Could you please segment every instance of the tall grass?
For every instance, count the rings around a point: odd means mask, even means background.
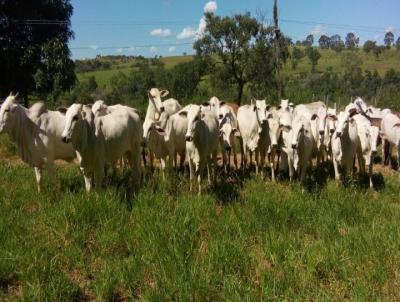
[[[57,168],[58,184],[56,188],[46,187],[46,193],[36,194],[32,171],[27,167],[0,163],[0,206],[0,299],[15,300],[128,300],[132,299],[153,300],[296,300],[400,300],[400,237],[399,180],[395,174],[385,177],[385,185],[379,192],[359,189],[354,186],[338,187],[330,181],[322,188],[306,190],[298,184],[266,182],[252,174],[219,178],[218,184],[200,197],[188,194],[187,174],[169,175],[164,182],[157,172],[146,171],[144,186],[137,193],[129,190],[129,177],[122,172],[108,180],[108,187],[90,194],[84,194],[82,178],[74,165]]]

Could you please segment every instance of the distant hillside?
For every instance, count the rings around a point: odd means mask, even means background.
[[[134,64],[138,61],[128,58],[120,59],[116,56],[114,57],[109,57],[99,58],[99,60],[109,60],[111,64],[108,69],[85,72],[77,72],[78,79],[82,79],[90,76],[94,76],[99,86],[103,88],[106,88],[112,76],[119,72],[128,73],[135,69]],[[385,51],[378,59],[372,54],[367,54],[360,48],[357,53],[363,61],[362,68],[364,70],[376,70],[382,75],[388,70],[392,68],[400,72],[400,52],[394,49]],[[317,71],[322,72],[331,66],[336,72],[342,72],[343,68],[341,65],[341,55],[347,52],[347,50],[337,53],[333,50],[319,49],[321,56],[317,66]],[[302,58],[296,70],[292,70],[290,60],[288,60],[284,68],[284,73],[287,77],[295,74],[306,73],[310,72],[310,66],[308,58]],[[161,58],[161,60],[165,65],[166,68],[170,68],[179,63],[192,60],[193,56],[187,55],[189,56],[174,56]]]

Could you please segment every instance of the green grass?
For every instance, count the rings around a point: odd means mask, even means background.
[[[330,180],[324,187],[307,191],[298,184],[264,182],[253,175],[242,175],[238,184],[225,183],[221,176],[216,187],[208,190],[201,198],[188,193],[187,176],[180,174],[163,181],[158,174],[153,175],[147,170],[145,184],[139,192],[130,192],[127,180],[120,173],[102,190],[89,194],[83,192],[83,182],[77,167],[72,165],[57,168],[57,188],[46,187],[46,193],[36,194],[32,169],[25,166],[17,166],[0,162],[0,207],[0,300],[60,300],[122,300],[137,299],[155,301],[178,300],[216,301],[275,300],[400,300],[400,225],[399,180],[397,174],[385,175],[385,186],[378,192],[361,189],[354,186],[338,187]]]
[[[364,70],[378,71],[382,77],[386,71],[392,68],[398,71],[400,70],[400,51],[393,49],[392,50],[383,52],[378,59],[372,54],[366,54],[361,48],[357,53],[363,61],[362,68]],[[133,70],[132,62],[120,62],[108,70],[103,70],[81,73],[77,73],[78,79],[80,80],[93,75],[100,87],[104,88],[108,87],[111,77],[119,72],[127,74]],[[319,49],[321,56],[317,66],[317,71],[321,72],[325,71],[328,67],[332,67],[337,72],[343,72],[343,66],[341,66],[341,54],[348,52],[347,50],[340,53],[337,53],[332,50]],[[289,59],[284,67],[284,76],[290,76],[294,74],[309,73],[311,68],[308,58],[303,58],[299,63],[297,70],[292,70],[290,61]],[[189,55],[187,56],[178,56],[164,57],[160,60],[165,64],[165,68],[171,68],[179,63],[190,61],[193,57]]]

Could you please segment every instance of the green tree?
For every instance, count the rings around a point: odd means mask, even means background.
[[[19,91],[23,96],[36,91],[42,96],[52,92],[52,96],[57,96],[61,91],[69,89],[75,82],[74,64],[70,57],[68,46],[68,41],[74,37],[71,29],[70,18],[74,9],[69,0],[33,0],[29,1],[19,0],[5,0],[0,2],[0,69],[3,75],[0,85],[0,94],[5,95],[11,90]],[[33,20],[57,20],[56,24],[44,24]]]
[[[299,48],[297,47],[293,47],[291,56],[291,60],[292,68],[293,70],[297,69],[298,63],[305,55],[303,51]]]
[[[400,35],[396,41],[396,46],[397,50],[400,50]]]
[[[314,42],[314,36],[311,34],[309,34],[306,38],[306,40],[304,42],[304,46],[312,46]]]
[[[236,86],[237,93],[236,100],[240,105],[242,97],[244,86],[250,79],[250,74],[249,69],[251,57],[251,50],[253,46],[253,40],[257,37],[260,27],[256,19],[252,18],[249,13],[242,15],[238,14],[231,17],[223,17],[217,16],[212,13],[205,13],[206,29],[205,34],[195,42],[193,46],[199,56],[206,56],[217,55],[224,69],[229,72],[222,73],[230,76]]]
[[[389,49],[394,42],[394,35],[393,33],[389,31],[390,32],[386,32],[384,39],[384,43],[388,49]]]
[[[364,52],[368,53],[373,52],[374,48],[377,46],[375,41],[368,40],[364,43],[363,48]]]
[[[319,39],[319,44],[320,48],[324,49],[328,49],[330,46],[330,39],[329,37],[325,35],[321,35]]]
[[[341,52],[345,47],[344,43],[341,39],[341,36],[337,34],[331,36],[330,41],[330,48],[336,51],[337,52]]]
[[[317,49],[313,47],[310,46],[305,49],[305,52],[310,62],[311,66],[311,71],[313,74],[316,70],[316,67],[321,56],[321,55]]]
[[[359,38],[354,35],[356,34],[349,32],[346,36],[345,43],[345,47],[352,50],[356,48],[358,46],[359,42]]]

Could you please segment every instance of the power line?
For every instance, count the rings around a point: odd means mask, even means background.
[[[180,46],[193,45],[193,43],[189,42],[185,43],[174,43],[154,44],[137,45],[123,46],[101,46],[97,47],[90,46],[86,46],[70,47],[71,50],[100,50],[119,49],[131,49],[140,48],[155,47],[174,46]]]

